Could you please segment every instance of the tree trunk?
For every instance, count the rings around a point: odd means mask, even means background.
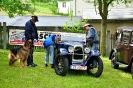
[[[106,33],[107,23],[107,19],[105,18],[106,19],[102,19],[101,22],[101,30],[100,43],[100,52],[102,56],[106,56]]]

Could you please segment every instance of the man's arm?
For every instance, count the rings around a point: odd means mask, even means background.
[[[28,23],[26,23],[25,28],[25,36],[27,40],[33,39],[32,38],[31,34],[32,35],[30,32],[31,30],[30,31],[31,27],[32,26]]]
[[[89,28],[89,33],[91,34],[87,34],[86,38],[89,39],[90,38],[94,38],[95,32],[95,30],[91,28],[90,30]]]

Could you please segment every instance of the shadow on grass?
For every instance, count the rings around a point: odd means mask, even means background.
[[[82,70],[69,70],[68,73],[68,75],[73,76],[75,75],[78,76],[84,75],[88,76],[87,72]]]
[[[128,73],[131,73],[131,69],[126,67],[118,67],[120,68],[116,69],[117,70]]]

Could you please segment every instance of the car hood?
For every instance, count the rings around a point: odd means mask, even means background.
[[[78,46],[76,45],[83,46],[84,46],[85,43],[83,42],[79,42],[67,41],[69,42],[64,42],[65,45],[76,46],[74,45]]]

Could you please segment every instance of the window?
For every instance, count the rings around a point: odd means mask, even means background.
[[[132,33],[131,40],[131,44],[133,44],[133,31]]]
[[[62,4],[63,6],[61,7],[66,7],[66,2],[63,2]]]
[[[118,32],[116,34],[116,40],[119,42],[121,42],[121,34],[122,33]]]
[[[130,36],[130,32],[123,32],[122,41],[124,44],[130,43],[129,42]]]

